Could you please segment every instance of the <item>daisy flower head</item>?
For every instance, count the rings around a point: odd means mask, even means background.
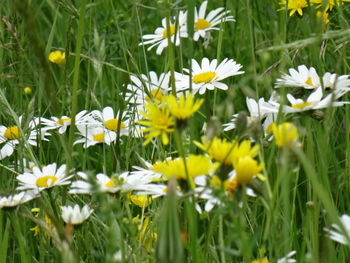
[[[0,209],[6,207],[14,207],[32,200],[37,197],[38,197],[38,192],[36,191],[23,191],[19,193],[7,196],[0,196]]]
[[[166,18],[162,18],[162,26],[157,28],[154,34],[147,34],[142,36],[142,42],[138,45],[151,45],[147,50],[151,50],[152,48],[158,46],[156,51],[157,55],[160,55],[165,47],[169,45],[168,41],[168,37],[170,37],[171,42],[177,46],[181,45],[180,44],[180,38],[184,38],[188,37],[186,25],[187,19],[187,13],[180,10],[178,17],[173,17],[170,22],[170,27],[168,30],[166,23]],[[170,34],[170,36],[167,35]]]
[[[86,205],[82,208],[80,208],[80,206],[76,204],[77,205],[71,206],[61,206],[62,212],[61,216],[62,216],[63,221],[67,224],[74,225],[78,225],[82,223],[89,218],[93,211],[88,205]]]
[[[113,108],[109,107],[105,107],[102,111],[96,110],[95,110],[91,112],[91,116],[97,120],[99,122],[100,126],[110,131],[117,132],[118,128],[119,128],[121,136],[122,135],[128,135],[128,120],[125,120],[120,122],[119,119],[119,112],[115,115],[114,112]]]
[[[71,183],[70,179],[74,176],[74,174],[66,175],[66,165],[61,165],[58,169],[56,163],[41,167],[36,167],[38,166],[33,167],[32,172],[24,172],[23,174],[19,174],[16,178],[19,182],[19,187],[18,185],[17,190],[25,190],[32,189],[36,190],[41,191],[48,188],[55,187],[53,186],[67,185]]]
[[[71,124],[71,118],[68,116],[63,115],[59,118],[53,116],[49,119],[43,118],[42,117],[38,118],[39,122],[44,125],[47,130],[57,129],[59,134],[61,134],[65,133],[67,129]],[[75,116],[75,123],[78,124],[83,123],[86,119],[87,110],[84,110],[80,112]]]
[[[315,89],[321,86],[320,79],[314,67],[308,68],[304,65],[300,65],[299,67],[298,65],[298,70],[291,68],[289,70],[289,74],[283,74],[281,78],[277,79],[276,82],[275,86],[276,88],[283,87],[301,87],[307,89]]]
[[[170,94],[163,98],[163,102],[167,105],[170,111],[170,112],[177,120],[182,121],[186,120],[191,117],[194,113],[198,111],[205,99],[201,99],[195,100],[192,93],[188,93],[186,98],[184,94],[180,94],[179,98],[177,99],[174,95]]]
[[[280,3],[281,7],[279,10],[290,10],[289,16],[292,16],[296,11],[301,17],[303,14],[303,8],[306,8],[308,5],[308,1],[306,0],[280,0],[279,5]]]
[[[60,66],[62,66],[66,63],[66,59],[65,52],[59,51],[54,51],[50,53],[48,58],[50,62],[51,62]]]
[[[343,231],[340,226],[336,224],[332,224],[333,230],[327,228],[323,229],[327,232],[329,238],[337,242],[342,244],[347,245],[349,244],[348,238],[346,238],[350,236],[350,216],[345,214],[339,218],[346,232],[346,235],[344,235]]]
[[[12,155],[17,145],[22,141],[27,143],[32,146],[37,146],[38,142],[38,136],[42,140],[48,141],[48,139],[44,137],[48,135],[47,129],[43,128],[37,128],[38,123],[34,120],[30,121],[27,128],[22,127],[22,116],[20,116],[18,120],[19,126],[15,125],[6,127],[2,125],[0,127],[0,145],[3,144],[2,148],[0,150],[0,160]]]
[[[186,74],[176,73],[175,76],[176,80],[176,84],[179,89],[189,89],[190,87],[189,83],[190,79],[190,70],[192,74],[192,86],[193,92],[195,95],[198,91],[200,94],[204,94],[208,88],[208,90],[212,90],[216,88],[223,90],[227,90],[228,86],[220,81],[226,78],[236,75],[243,74],[245,71],[239,71],[243,65],[238,64],[232,59],[225,59],[218,65],[217,59],[215,59],[210,62],[208,58],[203,58],[200,66],[197,61],[193,59],[192,62],[192,69],[182,69]]]
[[[204,1],[201,5],[199,9],[199,11],[198,12],[196,7],[195,11],[194,28],[194,34],[193,39],[197,42],[200,37],[205,38],[207,34],[211,31],[215,30],[219,30],[220,29],[216,26],[222,22],[234,21],[236,20],[232,17],[234,16],[229,16],[230,11],[225,11],[223,7],[221,7],[211,11],[206,15],[206,10],[208,2],[209,1]]]
[[[350,89],[350,82],[349,75],[342,75],[338,76],[337,74],[332,74],[328,72],[327,72],[323,75],[322,80],[324,89],[338,90],[342,90],[349,91]]]
[[[115,132],[107,129],[106,128],[94,125],[77,125],[77,126],[79,133],[82,137],[74,142],[74,144],[83,143],[83,148],[87,148],[94,145],[104,143],[108,145],[110,145],[114,142],[115,142],[117,136]]]
[[[169,142],[168,133],[174,132],[174,128],[175,121],[173,116],[171,116],[169,109],[163,104],[159,105],[155,103],[151,102],[152,103],[145,104],[145,111],[140,111],[140,113],[145,119],[137,122],[137,123],[141,125],[147,127],[140,131],[147,133],[145,136],[145,141],[142,145],[147,145],[152,139],[158,136],[161,136],[162,142],[166,146]]]

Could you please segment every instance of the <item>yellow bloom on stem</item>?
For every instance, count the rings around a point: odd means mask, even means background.
[[[203,175],[207,175],[213,173],[218,167],[219,163],[212,163],[210,157],[201,155],[189,155],[186,159],[186,165],[187,171],[186,171],[184,162],[183,158],[177,158],[173,160],[167,160],[163,162],[158,162],[153,165],[151,169],[156,172],[163,174],[167,178],[175,177],[177,179],[181,179],[186,180],[188,175],[191,184],[193,184],[193,178],[197,176]]]
[[[239,184],[244,185],[250,182],[254,176],[258,175],[263,169],[264,165],[262,163],[260,164],[250,156],[246,156],[241,158],[240,157],[237,161],[236,160],[234,165],[236,173],[236,179],[238,183]]]
[[[221,139],[217,137],[215,137],[210,141],[206,140],[206,138],[202,136],[202,143],[196,142],[195,140],[194,144],[202,150],[209,154],[209,155],[212,159],[225,165],[228,166],[232,165],[234,157],[234,147],[238,144],[235,140],[229,141],[225,139]]]
[[[310,0],[310,3],[314,4],[318,4],[317,8],[324,7],[324,10],[325,12],[329,10],[331,11],[335,5],[339,6],[345,3],[342,2],[350,2],[350,0]]]
[[[192,93],[189,93],[186,98],[182,93],[179,98],[178,100],[174,95],[168,95],[163,98],[163,102],[165,102],[169,108],[170,112],[176,119],[181,120],[185,120],[189,118],[200,108],[204,101],[204,99],[195,100]]]
[[[276,143],[277,146],[281,148],[289,148],[296,144],[297,144],[298,138],[298,132],[297,127],[292,124],[293,123],[286,122],[278,125],[274,123],[272,123],[268,129],[270,131],[273,133]]]
[[[291,16],[296,12],[301,16],[303,15],[303,11],[302,9],[308,6],[308,4],[307,0],[288,0],[288,2],[287,4],[287,0],[282,0],[278,3],[282,6],[281,7],[279,10],[287,10],[285,9],[291,10],[289,16]]]
[[[146,120],[136,122],[142,125],[148,127],[140,131],[142,132],[146,132],[145,139],[146,139],[143,145],[147,145],[152,139],[160,135],[162,139],[163,144],[166,145],[169,143],[168,133],[172,132],[174,131],[173,127],[175,123],[173,118],[170,113],[169,109],[163,105],[158,105],[154,103],[145,104],[146,111],[141,111],[140,113]]]
[[[233,150],[233,161],[234,161],[240,158],[248,156],[252,158],[256,157],[258,155],[259,151],[259,145],[254,145],[253,147],[250,140],[244,140],[240,143],[235,145],[234,149]]]
[[[64,65],[66,61],[65,52],[59,51],[55,51],[50,53],[48,58],[50,62],[57,64],[60,66]]]
[[[134,204],[140,207],[141,208],[145,208],[151,204],[152,202],[152,198],[146,195],[130,195],[129,198],[133,204]]]

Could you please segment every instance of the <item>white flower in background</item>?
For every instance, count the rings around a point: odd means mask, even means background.
[[[336,224],[332,224],[333,230],[326,228],[323,229],[327,232],[329,238],[337,242],[345,245],[349,244],[348,241],[347,237],[344,234],[340,226]],[[347,236],[350,236],[350,216],[345,214],[339,218],[346,232]]]
[[[289,68],[289,74],[283,74],[281,78],[277,79],[276,82],[275,87],[279,88],[280,87],[301,87],[307,89],[315,89],[321,86],[320,79],[315,69],[315,68],[312,67],[308,69],[305,65],[300,65],[297,70],[293,68]]]
[[[99,126],[103,127],[110,131],[117,132],[119,126],[120,131],[120,135],[128,135],[129,131],[128,132],[128,127],[129,121],[122,118],[122,120],[120,124],[119,121],[119,112],[116,114],[114,114],[113,108],[109,107],[105,107],[102,111],[96,110],[95,110],[91,112],[91,116],[98,121]]]
[[[178,89],[190,89],[190,81],[192,81],[192,89],[194,94],[198,92],[200,94],[204,94],[208,88],[208,90],[212,90],[216,88],[223,90],[227,90],[228,86],[220,81],[226,78],[236,75],[243,74],[245,71],[239,71],[243,65],[238,64],[232,59],[224,59],[218,66],[218,61],[215,59],[210,62],[208,58],[203,58],[200,66],[193,58],[192,61],[192,67],[191,71],[192,75],[192,80],[190,80],[190,69],[182,69],[187,74],[175,73],[176,83]]]
[[[93,211],[88,205],[85,205],[81,210],[79,206],[79,205],[76,204],[73,208],[73,206],[61,206],[62,212],[62,218],[65,223],[73,225],[78,225],[82,223],[87,219],[88,219]]]
[[[168,30],[166,26],[166,18],[162,18],[162,26],[157,28],[154,34],[147,34],[142,36],[142,42],[138,45],[152,45],[146,50],[150,51],[153,47],[158,46],[156,52],[159,56],[161,54],[164,48],[168,46]],[[171,42],[175,44],[176,46],[180,45],[180,38],[184,38],[188,37],[186,25],[187,19],[187,13],[180,10],[178,17],[173,17],[170,22],[170,38]]]
[[[100,143],[104,143],[108,145],[115,141],[117,136],[115,132],[102,127],[96,127],[96,123],[95,125],[78,125],[77,127],[80,134],[84,138],[79,139],[74,142],[74,144],[83,143],[83,147],[86,148]]]
[[[323,77],[322,79],[323,81],[323,86],[325,89],[340,90],[350,90],[350,82],[349,75],[342,75],[338,76],[337,74],[332,74],[328,72],[326,72]]]
[[[0,209],[4,207],[13,207],[24,203],[32,200],[37,197],[38,197],[38,192],[36,191],[23,191],[17,194],[6,196],[0,196]]]
[[[66,164],[62,165],[57,169],[56,163],[41,167],[36,166],[32,168],[32,172],[25,172],[17,176],[16,178],[19,182],[20,185],[17,188],[17,190],[25,190],[32,189],[40,191],[55,186],[63,185],[67,185],[71,183],[70,179],[74,176],[73,174],[66,176]]]
[[[268,102],[265,102],[264,98],[261,98],[257,101],[251,98],[246,97],[246,102],[249,113],[249,117],[248,115],[247,120],[248,125],[255,121],[263,121],[263,127],[265,131],[269,125],[277,118],[276,113],[272,113],[269,109],[268,111],[267,108],[272,107],[270,103],[274,101],[272,97]],[[224,128],[224,131],[228,131],[236,128],[236,120],[239,114],[234,114],[232,119],[229,123],[223,124]]]
[[[297,262],[296,260],[292,258],[295,254],[296,256],[296,251],[292,250],[294,251],[290,251],[288,254],[281,258],[277,260],[277,263],[293,263]]]
[[[58,129],[58,133],[61,134],[65,133],[67,129],[71,124],[71,118],[67,116],[64,115],[59,118],[53,116],[49,119],[41,117],[37,119],[39,122],[44,125],[47,130]],[[86,120],[86,116],[87,112],[88,111],[84,110],[80,112],[75,116],[75,121],[76,125],[84,123]]]
[[[100,173],[96,175],[96,180],[95,182],[98,188],[97,191],[105,192],[114,193],[118,192],[121,188],[120,184],[117,183],[115,179],[113,179],[102,173]],[[78,176],[82,178],[84,180],[79,180],[72,182],[71,188],[68,193],[75,194],[91,194],[93,190],[93,186],[89,180],[89,176],[85,173],[81,172],[77,172]]]
[[[216,26],[222,22],[232,21],[236,21],[234,20],[233,16],[229,16],[227,15],[231,12],[229,11],[224,11],[224,8],[222,7],[216,9],[211,11],[206,15],[205,15],[208,2],[209,1],[204,1],[201,5],[199,9],[199,11],[198,12],[196,7],[195,11],[194,28],[194,34],[193,38],[196,42],[200,37],[205,38],[207,33],[213,30],[219,30],[220,28]]]
[[[4,144],[0,150],[0,160],[12,155],[16,147],[20,142],[22,140],[32,146],[37,146],[38,142],[37,141],[39,136],[41,140],[49,141],[45,136],[49,135],[46,129],[41,129],[37,128],[37,124],[34,120],[29,122],[28,128],[22,127],[22,116],[20,116],[18,120],[19,126],[13,125],[15,126],[8,126],[8,127],[1,125],[0,128],[0,145]]]

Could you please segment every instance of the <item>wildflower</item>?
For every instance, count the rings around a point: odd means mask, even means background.
[[[322,7],[324,8],[324,12],[329,11],[331,11],[335,5],[339,6],[345,3],[342,2],[350,2],[350,0],[310,0],[310,3],[319,5],[316,7],[318,8]]]
[[[55,117],[54,116],[49,119],[44,118],[42,117],[38,118],[38,121],[45,126],[46,130],[58,129],[58,134],[63,134],[71,124],[71,118],[67,116],[64,115],[59,118]],[[87,115],[86,117],[87,112],[88,111],[84,110],[80,112],[75,116],[75,121],[76,125],[84,123],[86,121]]]
[[[54,51],[49,54],[49,58],[48,58],[50,62],[54,63],[60,66],[64,65],[66,61],[65,52],[59,51]]]
[[[316,14],[317,18],[319,18],[324,24],[328,24],[329,22],[329,17],[328,12],[317,11]]]
[[[166,25],[166,18],[163,18],[162,23],[162,27],[159,27],[156,29],[154,34],[149,34],[142,36],[142,42],[138,45],[146,45],[150,44],[152,45],[146,50],[150,51],[153,47],[158,46],[156,51],[157,55],[161,54],[164,48],[168,46],[168,33],[170,33],[170,38],[171,42],[175,44],[176,46],[180,45],[180,38],[184,38],[188,37],[186,25],[187,17],[187,13],[180,11],[178,17],[178,21],[174,16],[171,20],[169,30]],[[174,22],[177,20],[177,23]]]
[[[152,139],[160,135],[162,139],[162,143],[166,146],[169,142],[168,133],[173,132],[174,120],[170,113],[169,109],[163,104],[159,106],[156,104],[151,102],[151,103],[145,105],[146,111],[140,111],[140,114],[146,119],[138,122],[139,124],[148,127],[140,131],[149,133],[145,137],[146,139],[143,145],[147,145]]]
[[[61,215],[64,222],[71,225],[78,225],[80,224],[90,217],[90,216],[93,211],[88,205],[86,205],[81,209],[77,203],[74,207],[72,206],[61,206],[62,212],[62,214]]]
[[[0,196],[0,209],[6,207],[14,207],[32,200],[39,196],[37,191],[23,191],[19,193],[7,196]]]
[[[350,82],[349,75],[342,75],[338,76],[337,74],[332,74],[328,72],[327,72],[322,76],[323,84],[324,89],[339,90],[347,91],[350,90]]]
[[[214,88],[218,88],[223,90],[227,90],[228,86],[220,81],[226,78],[236,75],[243,74],[245,71],[239,71],[243,65],[238,64],[232,59],[225,59],[218,65],[218,61],[215,59],[210,62],[208,58],[203,58],[200,66],[195,59],[192,60],[192,69],[182,69],[188,75],[175,72],[177,73],[175,74],[176,82],[176,86],[180,89],[189,89],[189,82],[192,81],[192,87],[194,95],[198,92],[200,94],[204,94],[206,90],[213,90]],[[192,80],[190,80],[190,70],[192,73]]]
[[[28,95],[32,93],[32,88],[28,86],[27,86],[23,88],[24,92],[24,93]]]
[[[273,134],[276,142],[276,145],[281,148],[285,147],[288,148],[292,147],[292,146],[297,144],[298,140],[298,131],[296,126],[289,122],[286,122],[278,125],[274,123],[271,124],[270,130]]]
[[[292,258],[296,253],[296,251],[292,250],[294,251],[290,251],[288,254],[281,258],[277,260],[277,263],[293,263],[297,262],[296,260]]]
[[[112,193],[114,193],[118,192],[121,188],[122,181],[120,183],[117,179],[111,178],[106,175],[102,173],[100,173],[96,175],[96,179],[95,183],[96,183],[98,188],[97,191]],[[78,172],[77,175],[83,180],[79,180],[72,182],[71,188],[68,193],[75,194],[91,194],[93,190],[93,185],[89,182],[89,178],[87,174],[82,172]]]
[[[221,7],[216,9],[209,12],[208,15],[205,15],[208,2],[209,1],[204,1],[201,5],[198,12],[197,11],[197,7],[195,11],[194,27],[194,31],[195,30],[193,38],[196,42],[200,37],[205,38],[207,34],[211,31],[220,29],[216,26],[222,22],[234,21],[236,20],[232,17],[234,16],[229,16],[227,15],[231,12],[229,11],[224,11],[224,8]]]
[[[149,251],[155,243],[157,239],[157,233],[151,228],[152,222],[148,217],[143,217],[143,221],[139,220],[139,216],[136,216],[131,220],[135,223],[139,221],[142,221],[137,224],[138,233],[136,239],[137,242],[141,244],[145,247],[147,251]]]
[[[298,65],[298,70],[296,70],[292,68],[289,69],[289,76],[288,74],[284,74],[283,73],[282,78],[277,79],[276,82],[275,87],[279,88],[280,87],[302,87],[306,89],[314,89],[320,87],[320,79],[315,69],[315,68],[312,67],[308,69],[305,65],[300,65],[299,67]]]
[[[222,163],[227,166],[228,166],[232,165],[234,157],[234,147],[237,143],[235,140],[231,141],[227,141],[226,139],[222,139],[215,137],[210,141],[209,141],[204,137],[202,137],[202,144],[198,142],[194,142],[194,144],[202,150],[208,153],[211,158],[216,161]]]
[[[5,126],[0,126],[0,144],[4,144],[0,151],[0,160],[12,155],[16,147],[20,142],[20,140],[25,140],[28,144],[33,146],[37,146],[38,135],[40,134],[41,140],[49,140],[44,137],[48,134],[46,129],[38,129],[36,121],[30,121],[27,129],[21,128],[22,120],[22,116],[20,116],[18,120],[19,126],[16,125],[7,127]],[[24,134],[21,133],[24,132]]]
[[[45,229],[45,236],[49,239],[50,239],[52,235],[57,234],[56,229],[53,224],[51,219],[50,218],[46,213],[44,216],[44,220],[39,220],[37,225],[35,227],[29,228],[31,229],[29,230],[34,232],[34,236],[38,236],[41,230],[41,227]],[[35,213],[35,218],[39,218],[39,215],[41,211],[40,208],[34,208],[30,210],[32,211],[30,212]],[[39,223],[41,226],[40,228]]]
[[[244,140],[238,144],[236,144],[233,150],[233,157],[234,161],[242,157],[244,157],[248,156],[254,158],[258,155],[260,146],[257,144],[253,146],[252,147],[252,142],[249,140]]]
[[[218,167],[218,163],[211,163],[210,157],[201,155],[189,155],[185,160],[186,164],[186,168],[185,166],[183,158],[177,158],[173,160],[167,160],[163,162],[158,162],[154,164],[152,168],[155,172],[163,174],[167,178],[175,177],[176,179],[180,179],[185,180],[188,178],[193,187],[193,178],[202,175],[208,175],[213,173]]]
[[[269,263],[269,261],[266,257],[261,259],[256,259],[250,262],[253,263]]]
[[[279,4],[281,5],[281,9],[278,10],[287,10],[285,9],[291,10],[289,14],[289,16],[291,16],[296,12],[301,16],[303,15],[303,11],[302,9],[308,6],[308,4],[307,0],[280,0]],[[288,1],[288,5],[287,3]]]
[[[236,179],[238,183],[243,185],[247,184],[251,181],[253,177],[259,174],[263,169],[264,165],[259,163],[250,156],[244,156],[235,161],[234,166],[236,173]]]
[[[94,145],[102,143],[109,145],[115,141],[117,136],[115,132],[109,130],[102,127],[96,127],[96,125],[77,125],[78,130],[80,134],[84,138],[79,139],[74,142],[74,144],[83,143],[83,148],[87,148]]]
[[[113,109],[110,107],[105,107],[102,111],[96,110],[92,111],[91,114],[96,120],[98,120],[100,126],[105,128],[110,131],[116,132],[119,127],[120,131],[120,135],[128,135],[128,131],[127,127],[128,125],[128,121],[121,121],[119,124],[119,111],[115,116]]]
[[[134,204],[140,207],[141,208],[145,208],[149,206],[152,202],[152,198],[146,195],[133,195],[133,194],[129,196],[129,198],[133,204]]]
[[[332,227],[336,230],[331,230],[327,228],[323,229],[327,232],[329,238],[337,242],[345,245],[349,244],[347,236],[348,238],[350,235],[350,216],[345,214],[344,214],[339,218],[346,232],[346,235],[344,235],[343,231],[340,227],[340,226],[336,224],[332,224]]]
[[[41,168],[36,166],[32,168],[32,172],[26,172],[17,176],[16,178],[19,182],[20,186],[17,187],[18,190],[23,190],[32,189],[36,190],[41,191],[45,189],[53,187],[53,186],[66,185],[72,183],[68,180],[74,176],[73,174],[66,176],[66,165],[62,165],[57,169],[56,163],[47,165]]]
[[[185,120],[189,118],[200,108],[204,101],[204,99],[200,99],[195,101],[192,93],[189,93],[185,98],[185,94],[181,94],[178,100],[177,99],[173,94],[166,96],[163,100],[167,105],[169,109],[171,114],[178,120]]]

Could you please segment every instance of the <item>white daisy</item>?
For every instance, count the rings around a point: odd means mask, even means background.
[[[115,193],[119,191],[121,187],[120,186],[115,180],[102,173],[100,173],[96,175],[96,182],[98,189],[96,190],[103,192]],[[82,178],[84,180],[80,180],[73,182],[72,183],[71,188],[68,193],[75,194],[91,194],[93,190],[93,186],[89,181],[89,176],[85,173],[81,172],[77,172],[78,176]]]
[[[277,260],[277,263],[293,263],[298,262],[293,258],[292,258],[295,254],[296,256],[296,251],[292,250],[294,251],[290,251],[288,254],[281,258]]]
[[[83,147],[86,148],[100,143],[104,143],[108,145],[115,141],[117,136],[115,132],[102,127],[97,127],[94,125],[78,125],[77,127],[80,134],[84,138],[79,139],[74,142],[74,144],[83,143]]]
[[[119,126],[120,130],[120,135],[128,135],[129,131],[128,130],[128,126],[129,122],[128,120],[124,118],[124,120],[119,124],[119,112],[115,115],[112,107],[105,107],[102,111],[96,110],[95,110],[91,112],[91,116],[97,120],[101,126],[105,128],[110,131],[117,132]]]
[[[345,214],[339,218],[346,232],[346,234],[345,236],[340,226],[336,224],[332,224],[332,227],[336,230],[331,230],[327,228],[323,229],[328,233],[329,238],[339,243],[347,245],[348,243],[349,245],[347,235],[349,238],[350,234],[350,216]]]
[[[199,11],[198,12],[196,7],[195,11],[194,28],[194,33],[193,38],[196,42],[200,37],[205,38],[206,34],[213,30],[218,30],[221,28],[215,26],[223,22],[231,21],[235,21],[236,20],[232,17],[234,16],[229,16],[227,15],[231,12],[229,11],[224,11],[224,8],[222,7],[216,9],[211,11],[206,15],[205,15],[208,2],[209,1],[204,1],[201,5],[199,9]]]
[[[36,166],[32,168],[32,172],[25,172],[17,176],[16,178],[19,182],[19,187],[18,185],[17,190],[23,190],[32,189],[36,190],[41,191],[45,189],[53,187],[53,186],[66,185],[71,183],[70,179],[74,176],[73,174],[66,176],[66,164],[62,165],[57,169],[56,163],[47,165],[41,168]]]
[[[279,88],[280,87],[301,87],[307,89],[313,89],[317,88],[321,86],[320,82],[320,78],[317,73],[315,69],[315,68],[312,67],[308,69],[305,65],[300,65],[299,67],[298,65],[298,70],[291,68],[289,70],[289,76],[288,74],[284,74],[283,73],[282,78],[277,79],[276,82],[275,87]]]
[[[0,128],[0,144],[4,144],[0,151],[0,160],[12,155],[17,145],[20,143],[21,139],[25,140],[26,143],[33,146],[37,146],[38,143],[37,140],[39,136],[42,140],[49,141],[45,136],[49,135],[46,129],[37,129],[37,123],[34,121],[29,122],[28,128],[22,127],[22,116],[20,116],[18,120],[19,127],[15,125],[13,126],[8,126],[8,127],[1,125]]]
[[[71,118],[67,116],[64,115],[59,118],[53,116],[49,119],[44,118],[42,117],[38,118],[41,124],[42,124],[48,129],[46,130],[58,129],[58,133],[61,134],[65,133],[67,129],[71,124]],[[86,116],[87,111],[85,110],[84,110],[80,112],[75,116],[75,123],[78,124],[84,123]]]
[[[151,44],[151,46],[146,50],[150,51],[153,47],[158,46],[156,52],[159,56],[161,54],[164,48],[168,46],[168,30],[166,26],[166,18],[162,18],[162,27],[159,27],[156,29],[154,34],[147,34],[142,37],[143,41],[138,45],[147,45]],[[174,16],[170,22],[170,36],[171,42],[175,44],[176,46],[180,45],[180,38],[184,38],[188,37],[186,25],[187,20],[187,16],[186,12],[180,11],[177,20]]]
[[[191,71],[192,73],[192,89],[194,93],[204,94],[206,90],[213,90],[214,88],[218,88],[223,90],[227,90],[228,86],[220,81],[226,78],[236,75],[243,74],[245,71],[239,71],[243,65],[238,64],[232,59],[224,59],[218,66],[218,61],[215,59],[210,62],[208,58],[203,58],[200,66],[193,58]],[[176,85],[178,89],[189,89],[190,85],[190,69],[182,69],[187,74],[175,73]]]
[[[73,206],[61,206],[62,212],[61,216],[62,216],[63,221],[68,224],[75,225],[81,224],[84,221],[89,218],[93,211],[88,205],[85,205],[81,210],[79,206],[79,205],[76,204],[73,208]]]
[[[328,72],[326,72],[323,77],[322,79],[323,81],[323,86],[325,89],[342,90],[349,90],[350,88],[350,82],[349,75],[342,75],[338,76],[337,74],[332,74]]]
[[[12,195],[8,196],[0,196],[0,208],[7,207],[13,207],[24,203],[30,201],[35,198],[38,197],[38,192],[36,191],[24,191],[17,194]]]

